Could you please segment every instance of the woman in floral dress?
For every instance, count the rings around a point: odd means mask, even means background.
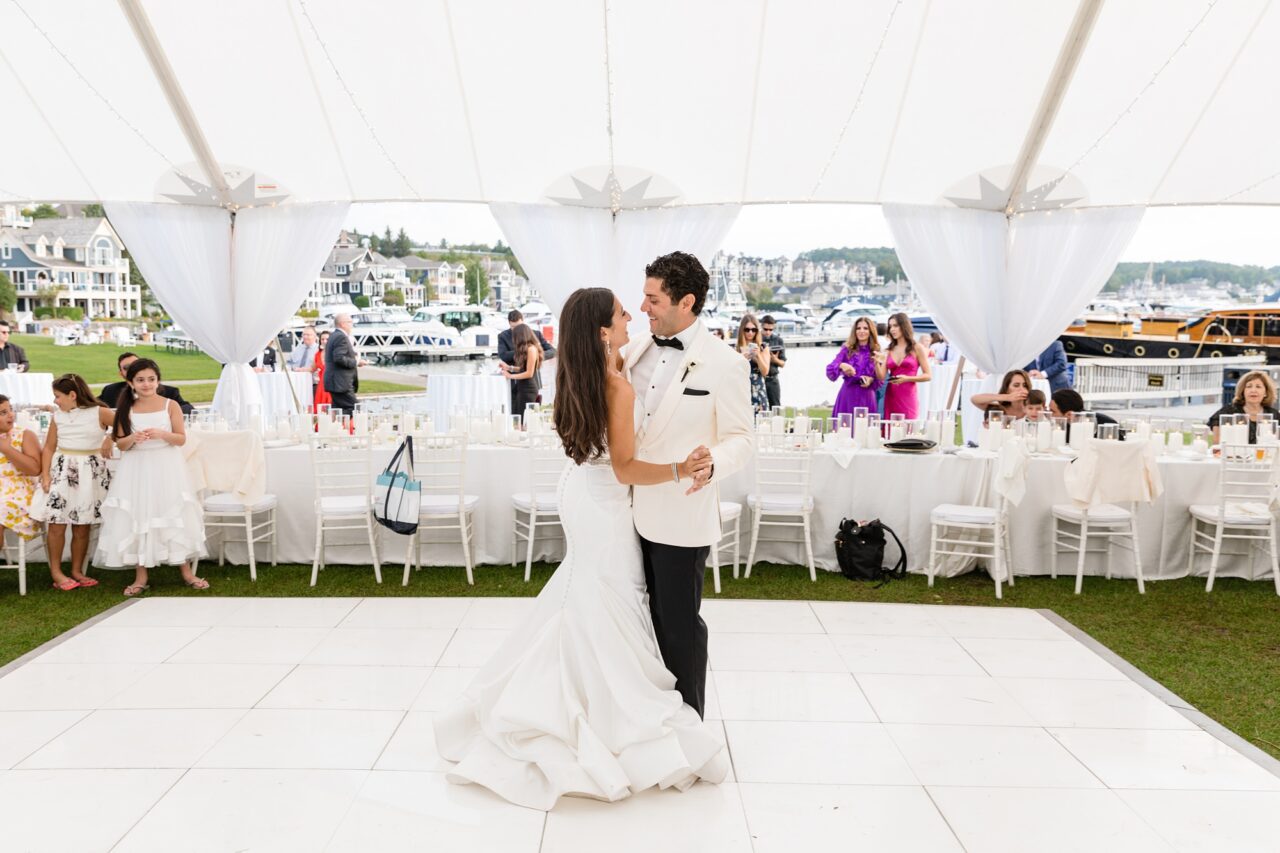
[[[30,430],[15,428],[15,411],[8,397],[0,394],[0,528],[0,538],[6,529],[27,540],[35,538],[41,532],[38,522],[30,516],[30,506],[37,479],[41,470],[41,447],[38,437]]]

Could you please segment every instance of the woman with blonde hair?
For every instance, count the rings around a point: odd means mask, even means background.
[[[1257,443],[1257,422],[1260,415],[1267,414],[1280,421],[1280,410],[1276,409],[1277,394],[1275,385],[1270,376],[1262,371],[1249,371],[1237,383],[1233,400],[1211,415],[1207,423],[1213,430],[1215,441],[1219,440],[1219,424],[1222,416],[1245,414],[1248,418],[1248,442]]]
[[[874,326],[870,318],[863,316],[855,320],[848,339],[839,351],[836,357],[826,368],[826,375],[831,382],[842,377],[842,384],[836,398],[832,413],[833,418],[845,413],[852,413],[855,408],[865,408],[870,412],[877,411],[876,393],[883,384],[885,376],[885,365],[878,358],[880,347]]]
[[[751,399],[754,412],[758,414],[767,412],[769,408],[765,377],[769,368],[769,355],[767,349],[761,345],[761,339],[758,322],[752,314],[748,313],[741,318],[737,335],[736,348],[750,363],[750,377]]]

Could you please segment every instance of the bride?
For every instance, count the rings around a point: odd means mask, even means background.
[[[696,490],[709,476],[710,455],[700,447],[678,464],[654,464],[635,459],[634,392],[620,371],[619,348],[627,342],[629,315],[609,289],[587,288],[573,292],[561,313],[554,417],[560,439],[570,460],[560,484],[559,507],[567,545],[565,559],[537,598],[531,616],[513,632],[454,704],[435,717],[436,746],[443,757],[457,763],[446,776],[452,782],[481,784],[517,805],[548,810],[564,795],[615,801],[654,786],[686,789],[698,779],[722,782],[728,766],[722,743],[683,700],[660,656],[649,611],[639,540],[633,525],[629,486],[669,482],[674,465],[681,480],[689,479]]]

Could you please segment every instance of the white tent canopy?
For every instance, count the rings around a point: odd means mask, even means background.
[[[600,206],[799,202],[946,204],[1004,209],[1014,173],[1025,174],[1019,208],[1158,204],[1274,204],[1280,201],[1280,114],[1272,107],[1280,68],[1280,8],[1266,0],[968,0],[959,3],[922,0],[550,0],[538,4],[509,0],[369,0],[356,5],[329,0],[232,0],[195,4],[173,0],[14,0],[0,5],[0,84],[7,93],[4,157],[0,157],[0,200],[153,201],[191,193],[174,175],[217,184],[198,163],[241,169],[228,177],[231,204],[287,195],[291,201],[415,200],[535,203],[595,196]],[[258,192],[234,194],[239,181],[251,178]]]

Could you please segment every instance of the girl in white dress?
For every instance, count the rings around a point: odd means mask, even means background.
[[[157,394],[161,374],[158,365],[150,359],[137,359],[126,371],[127,385],[117,401],[113,434],[122,456],[102,509],[103,521],[95,562],[102,567],[136,567],[135,580],[123,593],[134,597],[148,590],[148,570],[160,565],[181,565],[182,580],[193,589],[208,589],[208,582],[194,574],[190,560],[205,555],[203,516],[198,498],[189,485],[181,448],[186,439],[182,412],[176,403]]]
[[[609,289],[593,288],[575,291],[561,311],[555,422],[570,461],[560,484],[559,507],[567,545],[565,558],[537,599],[532,613],[479,672],[461,698],[435,718],[435,739],[440,755],[457,763],[446,775],[451,782],[481,784],[520,806],[551,809],[562,795],[616,801],[650,787],[686,789],[699,779],[721,782],[729,766],[722,742],[682,698],[660,655],[648,606],[640,545],[631,514],[630,485],[666,482],[674,476],[690,483],[711,464],[706,448],[699,448],[684,461],[657,464],[636,460],[633,419],[634,393],[619,369],[618,349],[627,341],[628,316]]]
[[[52,383],[56,410],[43,448],[40,483],[32,500],[30,514],[33,519],[47,524],[47,542],[53,586],[64,591],[97,585],[97,581],[84,575],[92,525],[102,521],[101,506],[110,484],[110,473],[101,453],[107,429],[111,426],[114,412],[99,403],[81,376],[65,373]],[[72,532],[70,577],[62,572],[61,563],[68,524]]]

